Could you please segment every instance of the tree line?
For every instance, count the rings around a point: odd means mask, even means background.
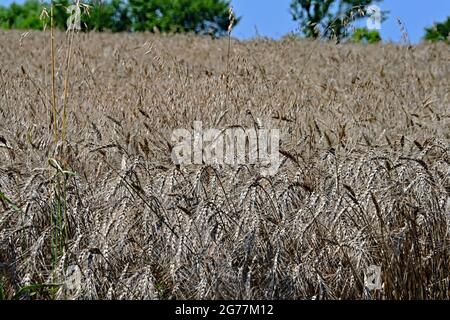
[[[70,13],[67,9],[75,3],[81,8],[81,30],[122,32],[139,31],[164,32],[191,32],[216,36],[226,35],[232,19],[235,26],[241,18],[232,15],[230,9],[230,0],[88,0],[80,1],[58,0],[51,1],[35,0],[27,0],[22,4],[14,3],[6,7],[0,5],[0,28],[9,29],[41,29],[45,26],[49,26],[51,6],[53,6],[54,26],[61,29],[67,29],[67,20]],[[380,41],[381,37],[378,31],[365,28],[353,28],[354,22],[372,15],[367,8],[383,0],[291,0],[290,10],[293,20],[299,23],[299,29],[295,36],[310,38],[336,39],[338,41],[348,40],[371,43]],[[431,41],[449,41],[450,21],[450,16],[445,22],[435,24],[425,30],[424,38]],[[385,20],[389,12],[378,12],[380,20]]]
[[[67,29],[67,20],[70,14],[69,7],[74,4],[79,6],[81,14],[81,30],[103,31],[108,30],[114,32],[139,31],[180,32],[191,32],[209,34],[217,36],[224,35],[230,23],[230,0],[90,0],[78,1],[60,0],[51,1],[27,0],[22,4],[13,3],[7,7],[0,7],[0,27],[6,29],[42,29],[44,25],[49,25],[51,12],[50,8],[53,4],[54,27],[61,29]],[[236,24],[238,19],[234,18]]]

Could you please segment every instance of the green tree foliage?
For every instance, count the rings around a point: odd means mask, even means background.
[[[72,4],[72,2],[68,0],[55,0],[54,2],[53,0],[54,6],[54,26],[60,29],[66,29],[66,25],[68,16],[67,10],[68,6]],[[49,7],[49,4],[45,4],[46,7]],[[47,9],[49,13],[50,13],[50,9]]]
[[[427,40],[435,42],[436,41],[443,41],[450,42],[450,17],[448,17],[446,21],[441,23],[435,23],[432,27],[428,28],[425,29],[426,33],[424,38]]]
[[[0,27],[4,29],[42,29],[43,23],[40,19],[40,16],[43,9],[41,3],[37,0],[28,0],[21,4],[12,3],[9,7],[0,6]]]
[[[83,30],[94,30],[99,31],[110,30],[114,32],[127,31],[141,31],[157,29],[162,32],[192,32],[219,36],[225,34],[230,22],[229,11],[231,0],[109,0],[84,0],[82,7],[81,26]],[[10,29],[42,29],[41,13],[44,8],[50,13],[50,1],[26,0],[23,5],[13,4],[8,7],[0,7],[0,27]],[[68,0],[54,0],[54,25],[61,29],[65,29],[69,14],[66,9],[75,2]],[[240,20],[236,17],[234,24]]]
[[[127,31],[131,29],[131,22],[128,16],[128,8],[127,3],[123,0],[113,0],[109,1],[99,0],[82,1],[82,3],[87,5],[81,5],[81,26],[82,30],[91,31],[102,31],[109,30],[116,32]],[[65,29],[69,15],[67,9],[73,2],[66,0],[55,0],[55,25],[61,29]]]
[[[129,0],[132,24],[134,30],[140,31],[157,29],[162,32],[186,32],[205,33],[217,35],[222,35],[226,33],[229,23],[229,14],[230,0]]]
[[[294,20],[299,22],[302,35],[309,38],[317,38],[322,37],[330,39],[335,38],[339,40],[348,37],[350,33],[348,28],[350,23],[367,16],[367,6],[383,0],[292,0],[291,5],[291,13]]]
[[[371,44],[380,42],[381,40],[381,36],[378,30],[369,30],[366,28],[358,28],[356,29],[355,29],[352,35],[352,41],[356,43],[367,43]]]

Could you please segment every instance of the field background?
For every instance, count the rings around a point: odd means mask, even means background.
[[[218,40],[186,35],[122,34],[76,34],[73,40],[73,55],[67,68],[68,34],[56,33],[56,99],[59,112],[57,125],[52,124],[51,59],[48,34],[37,32],[0,31],[0,291],[4,297],[134,299],[449,299],[450,139],[450,56],[447,44],[423,44],[416,46],[335,44],[287,39],[278,42],[262,39],[245,42]],[[190,166],[175,167],[170,159],[172,130],[192,127],[194,120],[202,120],[204,126],[225,129],[232,126],[280,128],[282,165],[277,175],[262,178],[258,166],[227,167]],[[381,266],[382,290],[367,289],[364,275],[370,265]],[[64,91],[67,95],[67,132],[65,141],[52,128],[62,129]]]

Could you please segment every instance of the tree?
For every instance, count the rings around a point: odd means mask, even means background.
[[[87,30],[100,31],[110,30],[114,32],[131,31],[131,21],[128,15],[128,7],[126,1],[122,0],[113,0],[109,1],[99,0],[90,0],[88,8],[82,15],[82,27]]]
[[[113,0],[109,1],[101,0],[86,0],[80,1],[81,5],[81,26],[82,30],[91,31],[101,31],[110,30],[114,32],[126,31],[131,29],[131,22],[128,16],[128,9],[126,1],[122,0]],[[69,14],[67,11],[68,7],[74,3],[72,0],[54,0],[55,12],[55,27],[62,29],[67,29],[67,21]]]
[[[356,43],[367,43],[371,44],[380,42],[381,40],[381,36],[378,30],[369,30],[366,28],[356,28],[352,35],[352,41]]]
[[[350,23],[367,16],[369,14],[367,9],[369,5],[382,1],[383,0],[292,0],[291,5],[291,13],[294,20],[300,22],[300,30],[303,35],[309,38],[316,38],[323,37],[328,39],[335,38],[340,40],[349,36],[348,27]],[[383,18],[385,13],[381,13]]]
[[[125,31],[152,31],[156,29],[162,32],[192,32],[220,36],[226,34],[230,21],[230,0],[94,0],[80,1],[82,7],[81,26],[82,30],[92,30],[99,31],[110,30],[114,32]],[[27,0],[22,5],[14,3],[8,7],[0,7],[0,27],[5,28],[42,29],[41,12],[45,7],[49,13],[51,0]],[[74,4],[74,0],[54,0],[54,26],[61,29],[67,29],[66,25],[69,14],[67,10],[70,5]],[[234,26],[240,20],[234,16]]]
[[[43,24],[41,20],[40,21],[40,16],[42,9],[41,3],[37,0],[26,0],[22,5],[20,4],[13,3],[8,7],[0,7],[0,27],[6,29],[41,29]]]
[[[8,7],[0,7],[0,27],[7,29],[42,29],[44,22],[48,27],[50,22],[49,18],[41,15],[44,9],[46,10],[48,15],[50,15],[50,7],[51,1],[27,0],[22,4],[13,3]],[[123,0],[113,0],[109,2],[98,0],[83,1],[92,9],[90,14],[84,13],[82,20],[86,29],[91,30],[97,30],[101,31],[105,29],[112,29],[115,25],[113,19],[114,14],[116,14],[116,8]],[[70,0],[54,0],[54,26],[60,29],[66,29],[67,20],[69,16],[67,9],[74,2]]]
[[[448,17],[446,21],[441,23],[435,23],[432,27],[428,28],[425,29],[426,33],[424,37],[427,40],[435,42],[436,41],[445,41],[450,42],[450,17]]]
[[[132,22],[133,30],[140,31],[148,30],[152,31],[156,28],[162,32],[192,32],[204,34],[211,34],[219,36],[225,34],[230,23],[229,14],[230,0],[129,0],[130,8],[130,15]]]

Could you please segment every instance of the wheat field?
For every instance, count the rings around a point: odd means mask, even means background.
[[[450,54],[447,44],[423,44],[415,46],[338,44],[287,38],[277,41],[262,39],[243,41],[184,35],[83,33],[73,35],[55,33],[55,79],[53,91],[49,32],[0,31],[0,298],[39,299],[450,299]],[[190,129],[196,119],[208,127],[223,129],[239,126],[279,129],[281,166],[275,176],[262,176],[257,165],[173,165],[171,133],[178,128]],[[369,289],[367,269],[372,265],[380,268],[381,287]]]

